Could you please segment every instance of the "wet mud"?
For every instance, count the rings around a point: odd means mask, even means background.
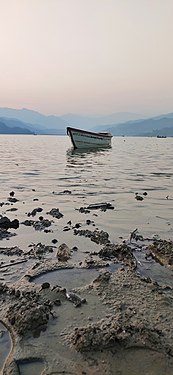
[[[0,310],[2,339],[7,337],[6,344],[0,341],[0,348],[5,347],[0,365],[2,375],[55,374],[100,374],[133,375],[137,374],[160,375],[164,367],[166,375],[172,374],[173,368],[173,344],[172,340],[173,322],[173,284],[168,280],[172,278],[173,248],[172,242],[153,237],[145,238],[136,229],[128,235],[128,239],[117,239],[117,243],[112,242],[108,232],[96,226],[98,212],[104,214],[106,219],[107,212],[114,209],[113,205],[104,202],[89,205],[78,210],[76,223],[73,217],[66,219],[65,214],[60,212],[59,208],[45,209],[37,207],[24,214],[33,219],[20,218],[15,221],[1,215],[0,241],[3,246],[0,249]],[[28,247],[16,246],[4,246],[4,240],[16,234],[21,227],[24,232],[28,230],[38,231],[42,235],[51,235],[51,244],[44,242],[45,237],[40,237],[42,241],[28,243]],[[155,279],[151,268],[158,263],[165,273],[164,280]],[[151,271],[148,276],[144,270],[150,265]],[[18,203],[11,195],[10,204]],[[63,194],[72,195],[64,190]]]

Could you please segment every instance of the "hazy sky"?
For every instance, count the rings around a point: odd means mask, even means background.
[[[0,0],[0,107],[25,108],[33,109],[46,114],[63,114],[68,112],[86,114],[105,114],[122,111],[127,111],[148,114],[155,114],[173,111],[173,0]]]

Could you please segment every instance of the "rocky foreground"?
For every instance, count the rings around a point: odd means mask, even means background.
[[[150,257],[166,267],[168,271],[173,269],[173,242],[156,238],[150,239],[145,239],[135,231],[131,233],[130,240],[125,240],[120,243],[111,243],[108,233],[96,228],[81,228],[81,223],[72,224],[70,220],[64,228],[64,232],[69,231],[75,236],[87,239],[99,245],[100,249],[96,252],[90,251],[80,263],[73,262],[73,256],[78,250],[77,246],[69,247],[65,242],[57,245],[57,239],[52,240],[53,245],[47,246],[41,243],[31,244],[27,252],[17,247],[0,247],[0,254],[9,258],[8,264],[1,261],[0,270],[12,266],[14,261],[10,262],[15,254],[15,265],[31,261],[24,276],[13,284],[0,281],[0,319],[10,332],[12,340],[12,348],[4,366],[3,375],[17,375],[21,372],[19,364],[23,362],[40,361],[44,364],[42,374],[46,375],[59,373],[86,374],[112,374],[105,361],[103,368],[99,363],[93,365],[87,361],[88,354],[93,353],[97,357],[101,353],[114,353],[131,348],[143,348],[161,353],[172,361],[173,353],[173,342],[172,338],[173,324],[173,290],[171,284],[161,285],[151,278],[141,276],[137,271],[137,259],[134,251],[137,247],[141,251],[145,250],[146,259]],[[51,362],[51,355],[48,351],[35,353],[31,350],[30,356],[20,350],[28,342],[32,342],[34,348],[34,337],[38,337],[40,333],[50,329],[51,324],[58,325],[57,313],[61,315],[61,307],[66,305],[69,310],[68,324],[62,332],[62,345],[73,353],[80,353],[80,359],[77,367],[65,370],[59,371],[56,363]],[[99,275],[86,285],[75,290],[68,290],[62,285],[52,285],[47,281],[39,285],[34,282],[39,275],[56,270],[68,270],[77,267],[81,269],[100,269]],[[40,215],[36,220],[32,219],[43,210],[37,208],[28,214],[30,218],[20,223],[26,226],[30,226],[39,231],[49,231],[53,221]],[[8,229],[19,227],[19,221],[13,221],[1,215],[0,222],[0,239],[10,238],[11,234]],[[99,300],[103,310],[103,315],[101,319],[96,305],[94,318],[85,319],[82,315],[86,308],[89,315],[91,295],[94,300]],[[83,207],[78,211],[84,214],[96,209],[113,209],[110,204]],[[62,219],[63,215],[58,209],[54,208],[46,213],[56,220]],[[117,271],[111,271],[111,264],[119,266]],[[92,220],[87,219],[86,226],[95,224]],[[79,317],[79,324],[75,325],[77,317]]]

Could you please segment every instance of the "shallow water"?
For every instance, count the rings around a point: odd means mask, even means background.
[[[0,214],[7,216],[11,219],[18,218],[21,226],[16,230],[10,230],[17,235],[7,240],[0,241],[0,247],[20,246],[26,252],[30,244],[41,242],[46,245],[52,245],[52,239],[58,239],[57,246],[64,241],[70,247],[77,246],[79,250],[72,254],[71,262],[77,265],[85,259],[87,253],[97,251],[102,247],[84,237],[74,236],[72,226],[79,222],[83,228],[92,230],[98,228],[108,232],[111,241],[116,243],[122,239],[128,239],[135,228],[145,237],[156,235],[166,239],[172,238],[173,224],[173,193],[172,189],[173,181],[172,161],[173,157],[173,138],[160,139],[154,138],[134,138],[114,137],[111,149],[82,152],[72,150],[70,140],[64,136],[22,136],[0,135],[0,179],[1,183],[0,202],[7,202],[10,191],[14,191],[18,202],[0,207]],[[67,369],[65,362],[71,366],[72,362],[82,361],[80,355],[66,350],[59,337],[62,330],[70,324],[83,325],[91,314],[93,319],[102,317],[104,310],[99,302],[95,305],[95,297],[89,296],[89,304],[82,307],[77,319],[75,307],[68,302],[58,310],[58,322],[51,322],[47,331],[34,341],[34,345],[38,348],[39,356],[44,351],[48,341],[50,346],[49,361],[56,356],[58,347],[57,364],[63,372]],[[33,228],[24,226],[21,222],[28,219],[27,213],[37,207],[43,208],[41,215],[52,220],[51,232],[47,233],[37,231]],[[135,357],[128,356],[126,363],[119,357],[116,372],[114,366],[109,372],[119,375],[135,374],[139,373],[141,358],[138,352]],[[82,273],[83,281],[81,281],[81,274],[77,274],[70,270],[62,271],[57,271],[61,279],[55,278],[54,282],[74,287],[87,285],[91,280],[89,276],[85,276],[85,272]],[[21,277],[31,262],[16,266],[11,266],[6,269],[0,269],[0,277],[2,281],[13,283]],[[141,253],[139,270],[147,276],[153,273],[168,284],[169,278],[169,273],[163,274],[153,262],[146,262]],[[109,202],[116,208],[104,212],[100,210],[94,210],[86,214],[79,213],[78,209],[97,202]],[[157,375],[164,372],[159,372],[157,363],[153,361],[153,355],[146,354],[146,363],[148,363],[145,374]],[[53,218],[46,213],[53,207],[58,207],[64,216],[59,220]],[[34,364],[21,365],[22,374],[26,375],[34,370]],[[162,358],[159,366],[167,375],[171,373],[165,359]],[[57,276],[57,272],[41,276],[40,282],[46,281],[49,276],[52,283],[52,275]],[[137,201],[134,196],[137,192],[144,197],[143,201]],[[62,231],[71,219],[72,223],[69,232]],[[29,356],[33,342],[27,344],[26,353]],[[85,271],[94,278],[97,270]],[[90,226],[85,223],[87,219],[93,220]],[[56,254],[56,247],[54,251],[50,256],[54,258]],[[33,218],[29,218],[36,220],[40,215],[40,212]],[[8,263],[8,257],[4,256],[3,261]],[[15,207],[17,211],[8,211]],[[147,192],[147,196],[143,196],[143,192]]]
[[[114,137],[111,149],[82,152],[72,150],[69,139],[64,136],[20,136],[0,135],[0,177],[1,183],[0,202],[6,199],[11,189],[16,192],[15,197],[21,201],[15,204],[16,208],[20,207],[20,212],[8,212],[9,217],[17,217],[40,205],[45,209],[49,208],[55,201],[55,196],[52,192],[56,193],[56,202],[61,211],[69,215],[75,214],[74,209],[91,203],[102,202],[110,202],[115,206],[115,210],[107,211],[106,220],[104,212],[99,212],[97,223],[110,231],[113,240],[117,239],[118,235],[126,236],[136,227],[145,234],[157,234],[169,237],[172,231],[173,223],[172,213],[173,203],[172,185],[173,181],[172,161],[173,155],[173,138],[160,139],[154,138],[128,138]],[[142,194],[145,190],[148,194],[142,202],[135,200],[135,192]],[[65,190],[70,190],[71,194],[60,194]],[[2,211],[11,207],[3,206]],[[34,202],[35,197],[40,200]],[[11,239],[15,242],[15,238]]]
[[[0,322],[0,375],[5,360],[9,354],[12,347],[12,343],[9,332],[8,331],[4,325]]]
[[[83,269],[79,269],[73,268],[75,269],[62,269],[50,272],[47,272],[47,273],[37,277],[32,280],[33,281],[38,284],[42,284],[43,282],[47,282],[51,283],[52,286],[58,285],[70,289],[83,287],[92,282],[99,274],[97,270],[93,269],[94,270]]]

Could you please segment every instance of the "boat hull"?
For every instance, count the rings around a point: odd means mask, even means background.
[[[74,148],[83,149],[94,148],[109,147],[111,146],[111,142],[112,136],[110,133],[99,133],[91,132],[79,129],[68,127],[67,129],[67,133],[70,137]]]

